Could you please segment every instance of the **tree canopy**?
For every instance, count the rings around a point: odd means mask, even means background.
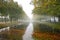
[[[9,14],[9,17],[12,21],[12,19],[16,19],[17,20],[19,18],[23,18],[21,16],[22,14],[22,16],[25,15],[23,10],[20,4],[19,6],[18,3],[13,1],[13,0],[12,1],[8,0],[7,1],[3,0],[0,0],[0,12],[1,16],[8,16]]]
[[[37,0],[39,1],[35,0],[33,1],[35,1],[34,5],[36,6],[34,10],[32,11],[37,14],[41,14],[46,15],[44,14],[49,15],[56,16],[60,15],[60,2],[59,4],[60,0]]]

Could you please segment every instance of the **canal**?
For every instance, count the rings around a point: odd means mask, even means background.
[[[60,29],[54,29],[51,27],[42,23],[34,22],[33,23],[29,22],[26,22],[20,25],[19,24],[14,26],[4,28],[0,29],[0,40],[59,40],[60,38]]]

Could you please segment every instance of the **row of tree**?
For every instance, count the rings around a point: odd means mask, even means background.
[[[20,18],[21,20],[22,16],[23,18],[24,12],[21,6],[19,5],[17,4],[19,3],[12,1],[14,0],[0,0],[0,16],[4,16],[6,21],[6,17],[9,16],[11,22],[13,20],[18,20]]]
[[[34,14],[45,15],[47,15],[57,17],[59,18],[59,22],[60,20],[60,0],[33,0],[34,5],[35,7],[33,11]]]

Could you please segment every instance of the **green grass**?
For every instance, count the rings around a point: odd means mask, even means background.
[[[44,23],[44,24],[49,26],[53,28],[60,29],[60,23],[51,23],[48,22]]]
[[[13,25],[17,25],[19,23],[17,21],[13,21],[11,22],[13,23],[9,22],[4,23],[6,22],[0,22],[0,28],[2,28],[7,27]]]

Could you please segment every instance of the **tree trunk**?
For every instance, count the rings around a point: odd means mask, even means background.
[[[60,16],[58,16],[58,19],[60,23]]]
[[[4,22],[4,18],[0,18],[2,19],[2,22]],[[2,16],[1,15],[1,17],[2,17]]]
[[[54,15],[54,24],[56,22],[55,17]]]
[[[5,24],[6,22],[6,15],[4,21],[5,19]]]
[[[10,18],[10,22],[12,23],[12,18]]]

